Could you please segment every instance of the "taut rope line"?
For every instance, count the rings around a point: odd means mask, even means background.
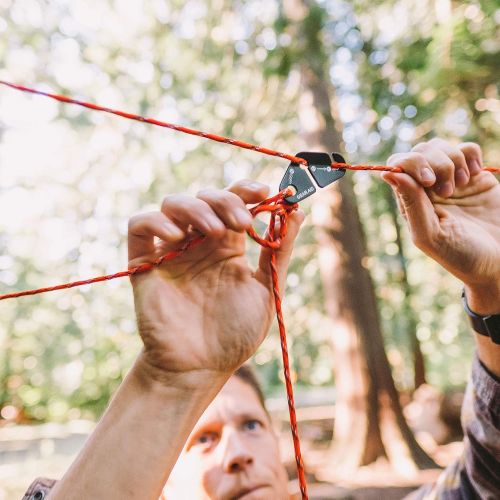
[[[298,205],[286,202],[285,198],[293,193],[286,189],[249,210],[254,217],[260,212],[271,212],[271,218],[269,224],[267,238],[260,238],[252,227],[247,232],[260,245],[271,249],[270,270],[282,351],[284,376],[287,395],[291,429],[294,446],[298,476],[302,500],[308,500],[307,487],[303,462],[301,454],[291,378],[285,327],[282,312],[275,251],[279,248],[286,234],[288,217],[297,209]],[[1,84],[17,90],[50,98],[60,102],[78,105],[93,110],[109,113],[129,119],[182,132],[271,156],[278,157],[306,166],[309,162],[302,158],[278,151],[230,138],[197,130],[167,122],[161,121],[79,100],[63,95],[46,92],[0,80]],[[145,263],[123,272],[42,288],[0,295],[0,300],[19,297],[75,287],[150,271],[204,241],[204,236],[199,236],[189,240],[181,249],[170,252],[151,263]],[[330,167],[340,169],[402,172],[401,167],[382,165],[352,165],[344,163],[332,162]],[[500,167],[484,166],[483,170],[500,174]],[[275,239],[275,228],[276,218],[280,221],[279,234]]]
[[[265,155],[283,158],[295,163],[307,165],[307,161],[302,158],[268,148],[226,137],[167,122],[145,117],[80,100],[67,96],[43,91],[1,80],[0,84],[24,92],[51,98],[60,102],[72,104],[84,107],[93,110],[113,114],[124,118],[178,131],[184,133],[201,137],[214,141],[227,144],[241,148],[255,151]],[[401,168],[396,166],[378,165],[354,165],[332,162],[332,168],[341,168],[349,170],[362,170],[381,171],[402,172]],[[500,167],[486,166],[482,169],[496,173],[500,173]]]

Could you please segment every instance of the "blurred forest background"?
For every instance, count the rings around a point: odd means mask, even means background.
[[[320,146],[342,151],[350,163],[382,163],[394,152],[409,151],[414,144],[438,136],[460,141],[478,141],[492,165],[500,156],[500,6],[497,0],[466,1],[436,0],[327,1],[221,0],[99,0],[0,0],[0,78],[262,145],[291,153]],[[244,176],[271,184],[275,192],[288,162],[26,94],[0,87],[0,293],[49,285],[121,270],[126,267],[126,231],[129,215],[156,207],[166,193],[186,191],[192,193],[206,186],[223,186]],[[301,203],[309,215],[295,251],[286,287],[285,313],[299,402],[319,388],[338,388],[320,402],[325,405],[353,400],[339,385],[348,379],[357,387],[359,374],[380,375],[381,389],[368,384],[365,392],[384,391],[394,400],[392,377],[404,403],[424,382],[444,392],[465,387],[474,345],[459,302],[460,285],[412,246],[387,186],[372,172],[347,173],[340,185]],[[0,426],[98,419],[140,348],[134,319],[131,290],[127,280],[0,302]],[[283,396],[279,337],[275,326],[253,360],[269,398]],[[358,224],[356,262],[344,260],[351,244],[329,228],[335,206]],[[358,325],[355,302],[373,315],[384,346],[375,365],[366,360],[369,316]],[[355,454],[341,464],[348,472],[392,452],[381,436],[379,450],[369,450],[360,443]],[[400,432],[418,469],[433,465],[400,421]],[[352,364],[342,365],[340,338],[360,354]],[[361,275],[360,295],[346,300],[343,295]],[[378,423],[380,407],[367,403],[362,411]],[[249,240],[249,254],[255,259],[259,247]],[[331,459],[340,463],[333,444]],[[332,269],[335,251],[339,264]],[[339,325],[336,310],[345,320]]]

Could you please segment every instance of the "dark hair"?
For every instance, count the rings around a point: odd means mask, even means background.
[[[254,372],[251,366],[247,364],[241,366],[235,371],[234,375],[244,382],[251,386],[254,390],[264,410],[267,412],[264,395],[262,389]]]

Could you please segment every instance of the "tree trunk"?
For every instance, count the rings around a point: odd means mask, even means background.
[[[426,383],[425,362],[419,341],[416,333],[417,325],[414,313],[411,308],[410,302],[412,291],[408,278],[406,259],[404,252],[400,225],[398,220],[396,203],[393,195],[390,189],[387,189],[387,199],[396,233],[396,244],[398,248],[398,257],[400,261],[401,270],[401,274],[399,282],[403,289],[404,293],[404,301],[403,312],[406,316],[407,323],[406,324],[408,337],[410,341],[411,353],[413,358],[414,378],[414,390]]]
[[[405,473],[416,468],[429,468],[437,466],[421,448],[416,441],[404,418],[384,347],[373,285],[366,265],[364,237],[355,200],[351,175],[347,175],[338,182],[316,194],[313,215],[317,230],[321,271],[327,310],[333,321],[332,341],[335,355],[334,369],[337,394],[334,439],[325,478],[350,473],[360,466],[370,463],[385,456],[395,467]],[[333,120],[330,95],[332,91],[328,84],[327,62],[320,35],[321,28],[313,29],[312,8],[302,0],[294,0],[284,5],[298,26],[296,35],[301,37],[299,42],[303,49],[301,68],[302,89],[299,116],[308,148],[313,151],[341,151],[341,135]],[[321,19],[315,5],[314,19]]]

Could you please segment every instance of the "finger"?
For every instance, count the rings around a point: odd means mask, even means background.
[[[444,198],[450,197],[453,193],[455,189],[455,166],[451,158],[446,153],[441,150],[431,146],[427,143],[421,143],[413,148],[413,151],[420,153],[432,168],[436,176],[436,183],[432,186],[432,190],[438,195]]]
[[[382,172],[381,176],[382,180],[386,182],[392,189],[399,210],[404,219],[408,219],[407,218],[403,202],[402,201],[401,196],[396,187],[398,178],[396,173],[390,172]],[[387,162],[389,164],[392,157],[391,156]],[[394,165],[398,165],[397,161]],[[392,155],[395,157],[396,155]]]
[[[411,176],[424,187],[429,187],[435,184],[436,180],[436,176],[433,170],[424,156],[417,152],[412,152],[408,153],[400,153],[392,155],[386,163],[390,166],[399,166],[407,174]]]
[[[470,177],[470,173],[465,156],[459,148],[441,139],[437,138],[417,146],[425,157],[426,152],[436,151],[440,151],[446,155],[453,163],[454,167],[454,182],[457,187],[463,187],[468,184]]]
[[[467,185],[470,179],[470,175],[465,156],[459,147],[441,139],[436,138],[429,141],[429,145],[444,152],[453,162],[455,166],[455,184],[459,187],[463,187]]]
[[[152,255],[155,250],[155,236],[166,242],[176,243],[185,238],[185,232],[161,212],[148,212],[150,213],[139,214],[131,218],[128,225],[128,253],[129,261],[138,257]]]
[[[276,256],[276,264],[278,273],[279,283],[281,284],[285,282],[286,274],[293,247],[300,228],[305,218],[305,214],[300,210],[291,214],[287,223],[288,224],[286,237],[282,240],[280,248],[275,250]],[[267,248],[262,248],[257,271],[258,278],[267,284],[269,282],[271,275],[270,265],[272,250]],[[277,226],[276,230],[280,229]]]
[[[252,225],[253,218],[246,206],[241,197],[227,190],[215,189],[207,189],[201,191],[197,194],[197,198],[201,199],[208,204],[227,227],[235,231],[241,232],[248,228]]]
[[[269,186],[259,182],[246,179],[244,179],[236,182],[227,188],[227,190],[235,194],[241,198],[245,204],[253,204],[258,203],[266,199],[269,193]]]
[[[211,207],[204,201],[200,199],[185,195],[171,195],[164,198],[161,209],[164,214],[175,222],[179,226],[187,231],[190,226],[202,233],[204,235],[210,237],[219,238],[223,236],[226,230],[224,223],[220,219]]]
[[[403,173],[385,173],[383,177],[394,189],[397,192],[399,200],[403,207],[402,211],[406,215],[412,238],[417,247],[425,251],[430,250],[436,243],[439,230],[439,221],[436,215],[433,205],[423,187],[416,182],[412,177]]]
[[[469,170],[471,176],[476,175],[481,172],[483,166],[482,153],[480,146],[478,144],[470,142],[466,142],[458,145],[458,147],[465,157]]]
[[[405,207],[400,193],[397,188],[399,176],[397,173],[389,172],[383,172],[381,176],[382,180],[383,180],[392,188],[397,204],[399,210],[402,216],[407,220],[407,216],[405,211]]]

